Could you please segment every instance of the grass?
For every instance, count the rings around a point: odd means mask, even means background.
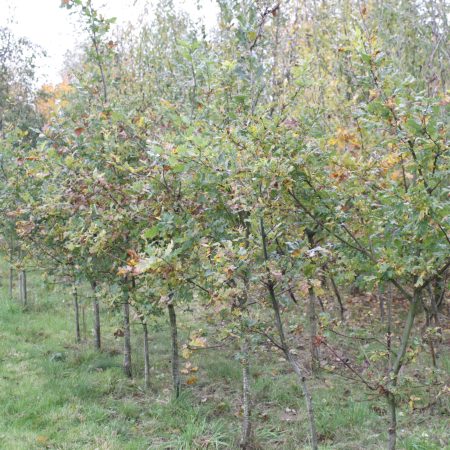
[[[194,355],[193,363],[199,367],[197,383],[191,386],[183,385],[183,395],[175,402],[171,397],[168,329],[164,318],[160,318],[151,331],[152,386],[148,392],[143,389],[141,347],[141,330],[137,325],[133,327],[134,365],[135,381],[123,378],[120,353],[122,342],[114,338],[114,331],[121,323],[114,313],[103,313],[103,352],[91,351],[90,342],[74,345],[71,306],[61,300],[68,296],[61,290],[50,291],[35,279],[31,308],[24,312],[16,302],[8,300],[5,287],[1,288],[0,313],[0,450],[53,449],[137,449],[238,449],[240,418],[240,366],[231,347],[223,351],[201,350]],[[259,349],[253,356],[252,387],[255,406],[253,414],[255,440],[259,449],[299,450],[308,448],[307,423],[300,389],[288,366],[280,360],[280,355]],[[317,424],[322,450],[382,449],[386,446],[386,420],[383,400],[369,400],[363,388],[332,374],[313,381],[312,387],[317,417]],[[401,407],[399,421],[399,449],[429,450],[450,448],[448,442],[447,417],[438,412],[410,413],[407,403]],[[190,331],[188,326],[180,329],[182,341]],[[188,319],[180,313],[180,324],[188,323]],[[448,370],[448,360],[441,362]]]

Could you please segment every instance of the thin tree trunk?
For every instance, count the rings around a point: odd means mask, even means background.
[[[316,297],[319,303],[320,307],[323,313],[324,311],[325,313],[325,309],[324,304],[322,300],[321,296],[317,295]]]
[[[25,270],[23,272],[22,284],[23,282],[23,301],[24,307],[27,307],[28,305],[28,291],[27,278],[27,274]]]
[[[313,404],[312,397],[310,393],[306,382],[306,378],[301,367],[288,350],[288,352],[286,356],[296,374],[301,386],[302,390],[305,400],[309,421],[310,432],[311,442],[311,448],[314,450],[318,450],[318,440],[316,427],[315,422],[315,416]]]
[[[178,346],[177,331],[176,314],[174,306],[172,303],[168,304],[168,309],[170,324],[171,331],[172,351],[172,371],[173,385],[175,398],[178,398],[180,394],[180,386],[181,388],[179,365],[179,357]]]
[[[301,367],[298,362],[294,359],[286,342],[283,325],[281,319],[279,304],[274,294],[273,287],[269,292],[271,297],[273,310],[274,310],[276,325],[284,354],[287,360],[290,364],[296,374],[302,389],[306,404],[309,422],[311,442],[311,446],[313,450],[318,450],[318,441],[315,423],[315,417],[312,398],[307,385],[305,376]]]
[[[9,270],[9,298],[11,299],[13,298],[14,280],[14,270],[12,266],[13,265],[10,265]]]
[[[97,282],[92,280],[91,284],[94,295],[93,302],[94,327],[94,345],[97,350],[101,350],[101,332],[100,317],[100,313],[99,302],[97,296]]]
[[[19,299],[20,303],[23,303],[23,293],[22,276],[22,271],[20,270],[18,274],[18,278],[19,294]]]
[[[390,286],[388,287],[387,320],[386,343],[388,355],[388,372],[392,371],[392,299],[393,301],[392,287]]]
[[[394,394],[388,394],[387,397],[388,406],[389,414],[389,418],[388,441],[388,450],[395,450],[396,446],[396,433],[397,429],[396,408],[396,400]]]
[[[247,274],[245,274],[243,279],[244,285],[244,295],[240,298],[239,307],[241,312],[240,319],[240,332],[241,354],[242,378],[242,404],[243,408],[242,425],[242,431],[240,444],[240,448],[244,450],[251,449],[253,440],[252,431],[251,412],[252,414],[251,393],[250,360],[250,349],[251,343],[249,337],[247,328],[248,318],[248,287],[249,283]],[[245,230],[245,238],[244,243],[246,249],[249,245],[250,227],[245,215],[241,215],[240,218]],[[294,295],[291,290],[291,298],[295,299]]]
[[[308,289],[309,298],[308,305],[309,326],[310,342],[311,366],[313,372],[317,372],[319,370],[320,366],[319,352],[316,344],[317,328],[317,318],[315,309],[316,299],[313,287],[310,285]]]
[[[28,303],[27,298],[27,282],[26,271],[22,269],[19,273],[19,283],[20,297],[20,301],[23,307],[26,308]]]
[[[333,276],[329,274],[329,277],[332,287],[334,293],[339,305],[340,311],[340,317],[342,322],[345,322],[345,309],[343,305],[342,298],[340,294],[339,290]]]
[[[385,319],[385,315],[384,296],[383,289],[380,285],[378,288],[378,289],[379,311],[380,309],[380,319],[381,323],[384,323]]]
[[[389,427],[388,432],[389,436],[388,447],[389,450],[395,450],[396,446],[397,423],[396,416],[396,398],[392,391],[394,390],[397,385],[399,372],[404,363],[404,359],[408,346],[410,335],[421,299],[421,290],[416,289],[413,294],[401,339],[400,346],[397,355],[390,372],[391,385],[386,394],[389,411]]]
[[[312,399],[306,382],[306,378],[298,361],[293,358],[286,340],[283,325],[281,318],[279,302],[276,297],[273,282],[270,277],[270,273],[268,273],[269,278],[267,283],[267,287],[271,301],[272,307],[274,313],[275,323],[280,341],[280,347],[286,359],[290,364],[294,371],[300,383],[305,400],[307,409],[310,431],[311,445],[312,450],[318,450],[318,440],[315,422],[315,417]],[[268,260],[268,256],[266,236],[262,217],[260,220],[260,227],[262,242],[264,258],[267,263]]]
[[[311,370],[312,368],[313,373],[317,372],[320,366],[318,350],[315,344],[316,337],[317,333],[317,318],[315,309],[315,305],[317,300],[314,291],[313,286],[308,282],[308,295],[309,299],[308,304],[308,316],[310,340]],[[310,249],[312,250],[315,245],[314,237],[315,233],[311,230],[306,230],[306,234],[308,239]]]
[[[144,343],[144,379],[145,387],[147,390],[150,386],[150,363],[149,352],[148,333],[148,329],[147,324],[143,318],[142,321]]]
[[[73,285],[72,294],[73,298],[73,302],[75,317],[75,326],[76,338],[76,342],[79,343],[81,342],[80,324],[79,317],[79,310],[78,295],[77,290],[75,282]]]
[[[426,328],[431,327],[431,322],[434,318],[435,325],[438,325],[438,312],[437,310],[435,290],[432,289],[431,282],[428,286],[428,290],[430,298],[430,304],[431,306],[429,311],[425,306],[425,301],[423,304],[426,314],[427,319],[426,322]],[[434,341],[433,343],[434,338],[432,334],[428,333],[427,339],[430,350],[430,353],[432,360],[433,367],[436,368],[437,366],[436,353],[434,346]]]
[[[250,377],[249,354],[249,339],[244,329],[245,325],[241,323],[241,329],[243,334],[241,337],[242,341],[241,350],[242,378],[242,400],[243,406],[242,429],[240,447],[245,450],[251,448],[251,409],[250,386]]]
[[[84,341],[88,340],[87,339],[87,334],[86,315],[86,307],[84,303],[83,303],[81,308],[82,312],[82,317],[83,335]]]
[[[129,311],[129,295],[127,291],[124,297],[123,309],[124,329],[124,359],[123,366],[125,375],[129,378],[132,378],[131,348],[130,318]]]
[[[436,326],[439,325],[439,309],[445,296],[445,280],[444,275],[442,278],[438,278],[435,282],[434,287],[428,286],[431,290],[430,298],[431,302],[431,306],[432,314],[434,318],[434,322]]]
[[[298,362],[294,359],[286,342],[283,325],[281,319],[279,305],[275,296],[271,294],[272,305],[275,315],[275,320],[281,344],[284,354],[294,371],[300,383],[306,404],[309,422],[311,442],[311,446],[313,450],[318,450],[318,441],[315,423],[315,417],[312,398],[307,385],[305,376],[301,367]]]

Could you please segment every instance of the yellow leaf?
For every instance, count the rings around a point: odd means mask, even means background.
[[[117,272],[118,277],[119,276],[123,276],[127,275],[129,271],[127,267],[120,267]]]
[[[206,347],[206,343],[207,343],[205,338],[198,336],[196,337],[195,337],[191,340],[190,345],[193,347],[198,347],[202,348]]]
[[[41,435],[37,436],[36,441],[39,444],[46,444],[49,440],[50,439],[46,436]]]
[[[186,347],[182,350],[181,354],[184,359],[189,359],[190,355],[191,357],[192,352]]]
[[[198,377],[194,375],[190,377],[189,377],[186,382],[189,385],[193,385],[193,384],[197,383],[198,379]]]

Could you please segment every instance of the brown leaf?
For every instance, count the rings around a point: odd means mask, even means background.
[[[194,376],[189,377],[186,382],[188,385],[192,385],[197,383],[198,379],[198,377],[197,377],[193,375]]]
[[[114,332],[114,337],[116,338],[125,336],[124,335],[124,331],[120,328],[119,328]]]

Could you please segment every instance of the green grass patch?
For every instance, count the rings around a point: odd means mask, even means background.
[[[3,287],[0,305],[0,450],[45,449],[107,449],[128,450],[165,449],[184,450],[238,448],[241,416],[241,365],[235,357],[237,350],[232,345],[221,351],[204,349],[194,353],[192,363],[198,367],[196,384],[186,385],[188,375],[184,375],[182,397],[173,401],[171,391],[169,334],[166,317],[160,317],[150,328],[151,370],[151,389],[145,390],[143,386],[142,336],[139,324],[133,324],[133,362],[134,380],[125,379],[122,372],[121,339],[115,339],[114,332],[120,325],[120,317],[113,312],[102,312],[103,352],[92,351],[90,307],[87,311],[86,342],[75,345],[71,304],[62,301],[68,294],[61,290],[48,292],[46,286],[36,283],[30,306],[26,312],[14,301],[8,300]],[[294,450],[309,448],[307,419],[301,390],[297,380],[278,351],[270,352],[257,347],[251,358],[253,413],[253,426],[256,448]],[[332,374],[325,374],[309,383],[313,394],[321,449],[376,450],[386,447],[386,410],[383,399],[369,398],[362,386]],[[434,450],[448,448],[447,409],[444,400],[431,411],[411,412],[406,401],[399,409],[399,437],[398,448],[408,450]],[[441,354],[438,368],[444,372],[449,369],[449,357]],[[180,340],[184,343],[189,333],[189,325],[180,329]],[[179,322],[189,324],[189,316],[180,313]]]

